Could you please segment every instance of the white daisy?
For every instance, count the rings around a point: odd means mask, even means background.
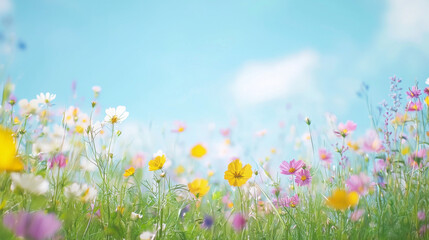
[[[21,111],[21,113],[23,116],[27,115],[34,114],[38,111],[39,107],[38,104],[39,104],[38,100],[34,99],[29,101],[27,99],[23,99],[18,102],[18,105]]]
[[[425,82],[428,86],[429,84],[429,78],[427,78]]]
[[[38,96],[37,94],[37,100],[38,100],[40,104],[46,104],[48,106],[52,105],[51,102],[56,98],[56,94],[52,94],[48,92],[46,94],[42,93],[41,92]]]
[[[126,107],[124,106],[119,106],[115,109],[116,108],[110,108],[106,109],[106,116],[104,120],[105,122],[113,124],[117,123],[121,123],[123,121],[128,117],[129,113],[127,112],[126,111]]]
[[[41,195],[46,193],[49,189],[49,182],[41,176],[39,175],[35,175],[28,173],[11,173],[10,177],[11,177],[12,181],[11,190],[14,190],[17,186],[25,191],[38,195]]]

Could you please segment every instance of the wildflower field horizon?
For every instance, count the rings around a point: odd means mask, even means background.
[[[292,151],[287,150],[280,156],[282,149],[274,148],[266,149],[266,157],[257,159],[251,156],[256,146],[244,146],[234,128],[213,130],[223,141],[223,148],[219,149],[207,139],[190,146],[177,139],[167,149],[133,152],[123,146],[116,151],[122,140],[121,124],[127,121],[129,113],[124,105],[105,109],[104,113],[96,111],[101,87],[93,87],[92,111],[87,114],[75,106],[57,110],[55,104],[56,94],[42,92],[33,99],[16,99],[13,93],[14,86],[10,81],[4,84],[1,112],[0,145],[0,179],[2,188],[0,209],[3,219],[0,229],[2,239],[21,237],[28,239],[274,239],[427,239],[429,186],[427,141],[429,133],[425,126],[429,121],[429,86],[422,89],[415,85],[404,91],[407,97],[403,99],[403,92],[400,78],[392,77],[390,81],[391,101],[386,101],[376,114],[368,110],[374,125],[361,136],[354,136],[359,124],[351,120],[339,122],[333,114],[327,116],[328,131],[313,129],[314,121],[304,117],[300,123],[308,128]],[[178,138],[188,130],[185,122],[175,122],[166,138]],[[242,156],[234,156],[232,149],[237,146],[243,147]],[[266,131],[257,131],[254,137],[263,141]],[[281,136],[285,126],[279,125],[277,134]],[[360,94],[368,95],[368,87],[363,87]],[[299,158],[283,157],[299,153]]]

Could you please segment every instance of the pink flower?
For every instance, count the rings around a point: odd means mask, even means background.
[[[223,137],[228,137],[230,134],[231,130],[228,128],[224,129],[220,129],[220,132]]]
[[[35,212],[31,213],[22,211],[17,213],[9,213],[3,216],[3,222],[4,226],[13,231],[16,236],[22,237],[28,239],[41,240],[51,238],[56,234],[61,227],[61,223],[58,219],[54,213],[47,214],[42,211]]]
[[[426,233],[427,229],[429,229],[429,224],[421,226],[421,228],[419,230],[419,235],[422,236]]]
[[[422,163],[426,155],[426,149],[422,149],[417,152],[418,153],[414,152],[408,157],[408,163],[409,163],[411,167],[416,168],[420,167],[418,166],[423,166],[423,164]]]
[[[299,197],[296,193],[295,195],[289,198],[287,198],[287,207],[290,207],[295,208],[299,203]]]
[[[49,164],[50,164],[49,167],[51,169],[56,165],[60,168],[64,168],[66,166],[67,162],[67,160],[64,154],[60,153],[53,157],[48,160]]]
[[[240,231],[244,228],[246,224],[246,220],[241,213],[238,213],[234,215],[232,222],[232,226],[236,231]]]
[[[374,168],[374,172],[377,173],[386,169],[386,164],[384,160],[383,159],[379,159],[375,164]]]
[[[426,216],[424,211],[419,211],[417,214],[418,219],[422,221],[426,219],[425,218]]]
[[[414,98],[418,98],[421,94],[421,90],[418,89],[417,86],[413,86],[410,90],[409,88],[409,92],[408,90],[406,93],[410,99]]]
[[[278,187],[273,188],[271,191],[272,194],[276,196],[279,196],[282,191],[282,189],[281,188],[277,186]]]
[[[350,217],[351,221],[355,222],[359,220],[365,212],[365,210],[361,209],[357,209],[359,210],[355,210],[353,213],[352,212]]]
[[[378,136],[377,132],[374,130],[369,130],[366,134],[365,139],[364,139],[362,148],[365,152],[370,153],[374,152],[376,153],[380,152],[383,148],[382,142]]]
[[[356,130],[357,124],[352,121],[348,120],[345,124],[341,123],[338,126],[338,131],[335,131],[333,132],[337,134],[337,136],[344,137],[346,136],[355,130]]]
[[[141,168],[145,166],[145,155],[142,153],[138,153],[132,158],[131,163],[131,165],[136,168]]]
[[[281,174],[288,175],[293,175],[298,171],[304,166],[304,162],[301,160],[295,161],[293,158],[293,160],[289,162],[283,161],[280,166]]]
[[[362,196],[367,194],[371,183],[370,179],[365,173],[361,173],[358,175],[353,175],[346,181],[346,185],[347,185],[349,191],[353,191],[358,193],[358,194]]]
[[[309,170],[303,169],[297,173],[296,176],[295,181],[298,185],[299,186],[305,186],[310,184],[312,178]]]
[[[319,156],[320,160],[321,160],[326,164],[330,164],[332,161],[332,153],[328,152],[326,149],[322,148],[320,149],[319,150]]]
[[[277,207],[290,207],[295,208],[299,203],[299,198],[297,194],[295,196],[289,197],[285,195],[283,197],[276,199],[278,198],[276,198],[272,200],[273,204]]]
[[[417,100],[417,102],[410,101],[407,105],[406,108],[406,110],[411,111],[421,111],[422,109],[422,104],[420,100]]]

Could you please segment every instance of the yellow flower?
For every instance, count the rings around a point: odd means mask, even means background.
[[[404,146],[406,147],[402,147],[401,152],[402,155],[407,155],[410,151],[410,147],[408,146]]]
[[[124,177],[128,177],[133,175],[135,172],[135,168],[133,167],[128,168],[130,169],[126,169],[124,174],[123,175]]]
[[[357,142],[353,143],[352,141],[348,141],[347,144],[349,147],[350,148],[355,151],[358,151],[359,149],[360,148],[358,143]]]
[[[243,168],[241,162],[238,158],[228,165],[228,169],[225,173],[224,175],[224,179],[228,181],[231,186],[239,186],[237,187],[244,185],[247,181],[247,180],[251,178],[252,174],[252,170],[250,164],[246,164]]]
[[[23,170],[24,166],[22,162],[16,157],[16,146],[12,136],[12,131],[11,131],[0,126],[0,171],[19,171]]]
[[[76,125],[75,131],[80,134],[82,134],[84,132],[84,128],[83,127],[78,125],[77,127]]]
[[[426,96],[424,100],[424,101],[428,107],[429,105],[429,96]]]
[[[202,197],[207,194],[208,190],[209,192],[210,186],[208,185],[208,181],[204,179],[195,179],[194,181],[188,184],[189,191],[193,194],[194,194],[196,198],[198,198]]]
[[[153,159],[149,161],[149,171],[155,171],[161,169],[163,169],[162,168],[166,161],[166,157],[165,154],[164,154],[156,156],[154,159]]]
[[[359,196],[358,193],[354,192],[347,193],[345,190],[336,189],[338,190],[335,190],[332,196],[328,198],[326,204],[331,207],[338,210],[344,210],[350,207],[351,206],[356,206],[359,200]]]
[[[175,170],[176,174],[179,175],[183,174],[185,172],[185,168],[181,165],[179,165]]]
[[[207,152],[206,148],[201,144],[198,144],[196,145],[192,148],[190,153],[191,155],[192,156],[196,158],[200,158],[204,156]]]

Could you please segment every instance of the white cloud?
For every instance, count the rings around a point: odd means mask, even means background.
[[[319,62],[319,56],[316,52],[309,50],[305,50],[278,60],[263,62],[252,62],[244,65],[239,71],[235,80],[232,85],[232,91],[234,96],[239,104],[251,104],[260,103],[283,98],[295,96],[312,88],[314,82],[314,72]]]
[[[10,0],[0,0],[0,15],[9,13],[12,9],[12,4]]]
[[[384,21],[384,28],[383,35],[386,34],[386,37],[405,42],[420,44],[429,38],[429,1],[425,0],[389,0],[387,3],[387,10]]]

